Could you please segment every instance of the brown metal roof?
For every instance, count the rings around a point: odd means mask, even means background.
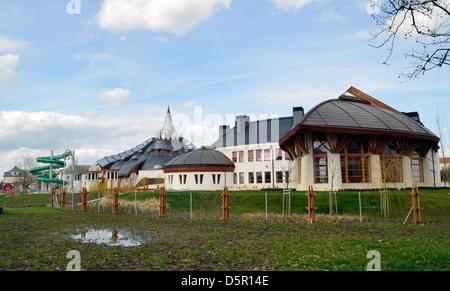
[[[289,138],[302,129],[306,129],[324,132],[383,135],[408,137],[413,138],[430,140],[438,142],[439,138],[420,123],[371,97],[352,87],[338,99],[329,100],[319,104],[307,113],[298,123],[294,124],[290,131],[280,140],[280,144],[284,143]]]

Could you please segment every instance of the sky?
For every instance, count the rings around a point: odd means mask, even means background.
[[[402,112],[418,111],[424,125],[437,134],[436,115],[441,117],[443,134],[448,145],[450,98],[450,68],[441,68],[409,81],[399,78],[399,74],[407,71],[411,61],[403,55],[412,40],[399,40],[388,65],[383,64],[388,54],[387,48],[373,48],[378,42],[370,37],[377,30],[367,0],[91,0],[72,0],[22,1],[0,0],[0,177],[25,156],[48,156],[53,149],[57,155],[68,149],[75,150],[80,164],[92,164],[103,157],[127,150],[155,136],[162,127],[169,105],[177,132],[199,147],[212,144],[218,137],[218,126],[224,124],[234,124],[235,115],[243,114],[251,116],[252,120],[292,115],[292,107],[303,106],[306,112],[322,101],[337,98],[352,86]]]

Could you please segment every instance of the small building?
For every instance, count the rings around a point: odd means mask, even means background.
[[[203,149],[184,154],[168,162],[163,169],[166,189],[171,190],[220,190],[226,187],[233,187],[233,174],[235,165],[227,156],[220,152],[215,150],[202,148]]]

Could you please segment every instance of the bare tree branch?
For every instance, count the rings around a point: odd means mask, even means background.
[[[411,66],[409,72],[400,74],[403,78],[410,79],[417,78],[429,71],[437,68],[441,68],[450,64],[450,0],[425,0],[421,1],[415,0],[371,0],[370,5],[377,8],[372,16],[380,30],[373,35],[372,41],[381,40],[380,44],[370,45],[376,48],[388,46],[388,55],[383,63],[387,65],[394,52],[398,38],[403,36],[407,40],[411,41],[411,47],[411,52],[404,53],[406,57],[414,59],[413,66]],[[416,49],[420,46],[422,50]]]

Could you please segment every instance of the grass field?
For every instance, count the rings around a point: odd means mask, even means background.
[[[231,221],[221,221],[221,192],[193,192],[194,219],[189,219],[190,192],[167,193],[168,217],[160,220],[151,210],[144,214],[144,208],[138,208],[138,216],[134,216],[134,192],[120,196],[119,215],[111,215],[110,203],[104,205],[90,204],[88,213],[47,207],[51,197],[47,194],[16,197],[0,197],[0,204],[4,209],[4,214],[0,216],[0,270],[66,270],[69,260],[66,256],[69,251],[78,250],[81,256],[81,270],[138,270],[169,271],[173,270],[230,271],[343,270],[364,271],[370,261],[367,257],[368,252],[374,250],[380,252],[381,271],[399,270],[410,271],[450,270],[449,194],[446,189],[428,190],[423,189],[421,197],[424,225],[402,224],[409,210],[410,197],[407,190],[391,194],[391,218],[380,217],[379,192],[361,192],[364,222],[359,224],[359,209],[358,192],[338,192],[338,214],[351,219],[334,220],[330,219],[313,224],[306,223],[303,217],[306,212],[306,197],[304,193],[293,193],[291,200],[293,216],[298,217],[287,222],[276,219],[281,212],[281,191],[268,191],[268,211],[271,215],[269,221],[265,221],[265,192],[231,192]],[[158,234],[139,246],[127,247],[106,244],[84,243],[71,239],[70,236],[92,229],[99,230],[125,230],[139,233],[145,238],[147,233]],[[316,197],[317,213],[328,218],[328,193],[318,193]],[[157,198],[157,192],[149,192],[136,194],[139,206]],[[80,195],[75,195],[73,200],[78,201]],[[248,215],[255,220],[243,219]],[[97,198],[95,193],[89,199]]]

